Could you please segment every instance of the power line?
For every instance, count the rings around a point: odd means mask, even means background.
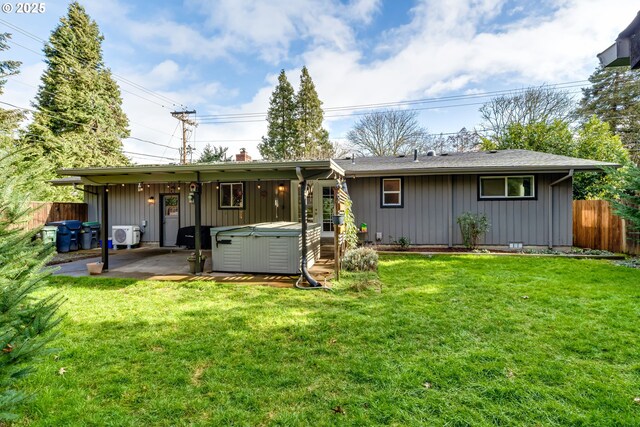
[[[360,104],[322,108],[325,113],[348,110],[369,109],[409,105],[441,102],[445,101],[492,97],[510,94],[514,94],[541,87],[539,86],[530,86],[522,88],[489,91],[472,94],[452,95],[448,96],[385,102],[381,103]],[[213,119],[218,118],[222,119],[249,118],[263,117],[268,114],[265,112],[256,112],[252,113],[239,113],[219,114],[199,115],[200,119]],[[588,80],[579,80],[559,83],[541,86],[554,90],[569,89],[579,87],[583,87]]]
[[[111,73],[114,78],[139,90],[157,98],[162,101],[171,103],[174,106],[185,106],[180,102],[172,99],[164,95],[160,94],[115,73],[111,72]],[[34,40],[43,43],[52,47],[49,42],[44,40],[37,36],[21,28],[2,19],[0,21],[9,27]],[[56,51],[62,54],[77,60],[82,63],[84,60],[75,54],[60,48],[55,48]],[[139,97],[152,103],[159,105],[164,108],[168,108],[168,107],[129,91],[122,89],[121,90]],[[17,43],[12,40],[7,41],[35,53],[41,56],[46,57],[45,55]]]
[[[12,78],[11,81],[17,83],[33,88],[40,89],[41,92],[50,94],[54,96],[56,95],[54,92],[39,88],[36,86],[25,82],[18,79]],[[173,136],[166,132],[150,127],[139,122],[133,121],[128,118],[129,123],[134,124],[164,135]],[[86,106],[89,104],[85,103],[80,105]],[[34,112],[37,110],[26,110]],[[15,108],[23,109],[19,107],[15,107]],[[11,75],[14,76],[16,75]]]
[[[174,160],[176,161],[180,159],[162,156],[153,155],[149,154],[132,152],[122,150],[123,153],[138,156],[142,156],[152,158],[156,158],[170,160]]]
[[[123,139],[133,139],[142,142],[151,144],[176,150],[180,149],[171,146],[147,140],[132,136],[130,136]],[[40,113],[48,116],[57,118],[57,119],[65,122],[82,126],[86,126],[87,124],[76,122],[70,120],[64,119],[58,117],[53,114],[47,114],[46,112],[40,111]],[[11,107],[17,109],[33,113],[38,111],[36,110],[18,106],[7,102],[0,101],[0,104],[6,105]],[[116,134],[111,135],[121,138],[121,136]],[[29,135],[30,139],[34,136]],[[47,109],[43,111],[48,111]]]
[[[159,143],[148,140],[143,139],[131,136],[128,137],[124,139],[131,139],[150,144],[175,150],[178,150],[179,152],[179,149],[175,147],[172,147],[169,145]]]

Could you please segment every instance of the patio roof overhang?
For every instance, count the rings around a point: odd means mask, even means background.
[[[67,177],[77,177],[77,179],[62,178],[51,182],[60,185],[82,184],[99,186],[115,184],[187,182],[239,181],[281,179],[294,180],[299,179],[295,169],[300,168],[303,177],[308,180],[344,177],[344,170],[332,160],[309,160],[303,161],[269,162],[262,161],[254,162],[229,162],[202,164],[172,165],[131,166],[117,167],[95,167],[59,169],[57,174]]]

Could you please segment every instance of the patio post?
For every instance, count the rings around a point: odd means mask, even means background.
[[[200,261],[201,257],[200,255],[202,243],[201,245],[201,190],[200,175],[201,174],[197,173],[197,183],[196,190],[194,193],[195,219],[195,249],[196,253],[195,258],[195,270],[197,276],[202,273],[200,266]]]
[[[108,238],[108,186],[104,185],[102,188],[102,196],[101,200],[102,210],[101,236],[102,246],[101,250],[102,254],[103,271],[108,270],[109,266]]]

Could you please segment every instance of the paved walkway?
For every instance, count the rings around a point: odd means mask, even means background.
[[[154,248],[143,247],[127,250],[110,251],[109,264],[109,271],[101,273],[100,277],[128,278],[148,280],[195,281],[207,280],[222,283],[234,283],[283,287],[292,287],[298,277],[294,276],[251,274],[243,274],[216,272],[211,272],[211,251],[202,251],[207,257],[203,274],[198,276],[190,274],[187,259],[193,250],[184,249]],[[100,257],[83,259],[54,266],[59,269],[53,274],[78,277],[88,276],[86,264],[101,261]],[[319,282],[327,280],[333,275],[333,260],[320,259],[310,271]]]

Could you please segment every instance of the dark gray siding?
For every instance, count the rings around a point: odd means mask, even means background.
[[[182,183],[180,191],[172,193],[166,184],[152,184],[148,187],[144,184],[143,191],[138,192],[137,185],[114,185],[109,187],[109,235],[112,225],[140,225],[144,219],[148,222],[141,241],[158,243],[160,239],[160,194],[180,194],[180,227],[195,225],[195,205],[188,203],[189,185]],[[261,181],[261,189],[257,189],[257,182],[245,182],[245,210],[218,209],[218,191],[215,183],[203,184],[202,195],[202,225],[221,226],[290,220],[290,205],[289,182],[284,180],[285,190],[279,194],[279,205],[277,219],[274,203],[277,188],[280,181]],[[99,197],[85,192],[85,201],[89,206],[89,220],[101,221]],[[88,186],[87,191],[100,192],[102,188]],[[147,201],[152,195],[157,203],[150,205]]]
[[[448,244],[448,205],[447,176],[409,176],[404,178],[404,208],[380,208],[381,178],[360,178],[348,180],[348,190],[353,202],[353,208],[356,224],[367,223],[368,227],[368,240],[374,240],[377,232],[383,232],[383,243],[389,243],[402,237],[407,237],[415,244],[423,244],[444,245]]]
[[[404,208],[380,208],[380,178],[357,178],[348,180],[349,192],[353,200],[353,208],[357,225],[363,222],[368,224],[368,240],[374,240],[377,231],[383,233],[382,243],[389,243],[403,236],[409,238],[413,244],[432,245],[449,245],[451,229],[451,241],[455,246],[463,243],[456,219],[462,212],[486,213],[492,228],[481,240],[484,245],[506,246],[511,242],[522,242],[526,245],[544,246],[548,244],[548,208],[549,184],[564,174],[537,174],[537,200],[513,200],[479,201],[477,197],[477,175],[431,176],[408,176],[404,178]],[[572,194],[571,179],[554,186],[553,236],[555,246],[570,246],[572,242]]]

